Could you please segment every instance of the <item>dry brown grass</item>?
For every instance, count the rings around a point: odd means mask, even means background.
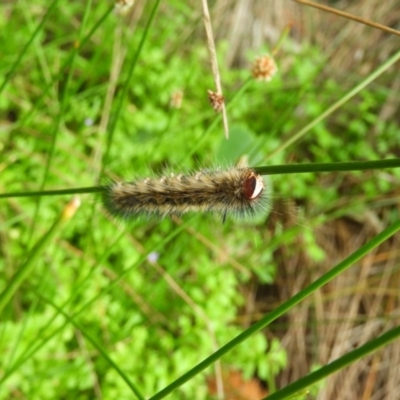
[[[395,36],[377,29],[328,13],[308,7],[290,0],[218,0],[214,6],[212,14],[213,25],[218,27],[216,34],[219,39],[228,39],[229,45],[229,50],[226,62],[230,65],[244,63],[246,52],[250,49],[258,49],[264,44],[275,44],[286,26],[291,26],[291,37],[300,45],[304,43],[318,44],[330,55],[328,65],[333,69],[346,70],[362,60],[365,64],[365,74],[389,56],[394,50],[398,49],[399,39]],[[400,0],[389,0],[385,1],[373,0],[321,2],[360,17],[374,21],[395,29],[400,30]]]
[[[314,298],[300,305],[283,320],[284,328],[280,331],[282,342],[289,354],[290,366],[279,378],[279,386],[281,387],[304,375],[313,364],[326,364],[392,327],[399,321],[399,295],[400,279],[399,268],[400,254],[398,250],[400,239],[397,237],[384,245],[374,254],[370,255],[315,294]],[[341,218],[319,228],[317,234],[319,244],[326,252],[328,257],[324,263],[314,263],[303,254],[293,256],[293,250],[284,248],[279,249],[281,262],[277,284],[278,302],[282,302],[296,293],[358,248],[377,233],[376,226],[366,219],[360,222],[345,218]],[[400,343],[396,342],[382,351],[362,360],[328,379],[325,389],[320,393],[318,399],[396,399],[399,388],[397,371],[400,366]],[[376,219],[384,223],[382,216],[375,214]]]

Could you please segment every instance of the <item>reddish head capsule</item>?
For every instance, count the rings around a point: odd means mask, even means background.
[[[256,199],[262,192],[264,188],[264,183],[262,178],[260,175],[256,175],[253,171],[244,181],[243,184],[243,192],[246,198],[250,200]]]

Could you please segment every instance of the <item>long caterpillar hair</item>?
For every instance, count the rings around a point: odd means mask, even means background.
[[[106,209],[110,214],[124,218],[132,218],[144,216],[151,217],[164,217],[174,215],[178,216],[191,212],[209,212],[221,214],[224,222],[227,216],[232,216],[238,218],[255,217],[266,211],[268,204],[268,195],[269,191],[263,177],[250,168],[234,168],[223,170],[202,170],[189,174],[174,174],[153,178],[138,179],[132,182],[126,182],[116,181],[106,186],[103,197],[103,201]]]

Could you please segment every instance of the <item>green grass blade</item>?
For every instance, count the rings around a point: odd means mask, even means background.
[[[400,158],[396,159],[379,160],[365,161],[346,162],[328,163],[316,163],[281,165],[270,166],[254,167],[253,169],[258,173],[262,175],[288,174],[299,173],[322,172],[352,171],[356,171],[391,168],[396,168],[400,167]]]
[[[58,196],[75,194],[96,193],[100,193],[104,191],[104,187],[98,186],[93,187],[74,188],[70,189],[50,190],[35,191],[31,192],[22,192],[8,193],[0,194],[0,198],[5,198],[28,197],[52,196]]]
[[[0,295],[0,314],[1,314],[5,306],[31,272],[34,267],[36,262],[42,254],[45,249],[55,236],[57,232],[61,230],[63,226],[72,216],[78,206],[76,200],[72,200],[66,207],[47,232],[36,244],[29,253],[26,262],[22,264]]]
[[[58,0],[54,0],[48,8],[46,13],[26,44],[22,50],[14,63],[7,74],[0,88],[0,94],[2,93],[10,79],[15,73],[23,57],[26,53],[33,42],[41,30],[42,30],[45,23],[58,2]]]
[[[50,169],[53,159],[57,143],[58,137],[67,107],[68,101],[70,100],[69,96],[69,92],[71,80],[74,70],[76,58],[79,51],[79,47],[74,47],[70,61],[67,67],[68,68],[68,72],[65,83],[65,86],[61,96],[60,109],[55,120],[53,127],[50,134],[51,140],[50,148],[48,152],[45,167],[44,174],[41,182],[40,189],[41,191],[45,187],[49,174]],[[92,0],[87,0],[83,18],[78,34],[78,42],[82,39],[91,5]],[[36,204],[34,212],[33,222],[31,226],[29,238],[28,242],[30,242],[35,228],[39,210],[40,208],[40,197],[39,197]]]
[[[36,110],[42,105],[44,100],[48,94],[52,87],[54,87],[56,82],[58,82],[61,78],[62,72],[60,72],[54,76],[52,80],[43,88],[42,92],[37,100],[33,106],[30,110],[17,124],[19,126],[23,126],[29,123]],[[114,7],[112,4],[107,10],[99,19],[94,25],[90,31],[82,38],[80,42],[77,42],[78,46],[78,51],[83,49],[92,37],[97,30],[103,23],[114,9]],[[75,52],[73,50],[62,64],[59,71],[66,71],[71,63],[71,61],[74,56]]]
[[[156,0],[150,14],[149,18],[147,22],[142,36],[138,46],[129,66],[129,70],[127,78],[122,87],[121,95],[117,98],[116,110],[110,123],[110,126],[108,131],[106,147],[105,153],[103,157],[101,176],[103,175],[105,166],[107,165],[116,125],[123,107],[124,102],[131,84],[131,80],[137,64],[138,60],[143,48],[149,32],[153,21],[160,4],[160,0]]]
[[[67,321],[52,332],[35,345],[30,346],[28,352],[19,357],[11,368],[3,373],[0,379],[0,384],[4,383],[5,381],[37,352],[53,338],[62,331],[69,322]],[[116,285],[133,269],[142,263],[147,259],[147,254],[144,255],[130,267],[121,272],[121,274],[115,279],[102,291],[88,301],[77,310],[70,318],[75,318],[86,310],[91,305],[103,296],[115,288]],[[185,222],[174,230],[174,231],[164,238],[154,246],[154,251],[162,248],[174,238],[188,226],[190,222]],[[68,299],[65,304],[69,303]]]
[[[370,170],[390,168],[400,168],[400,159],[388,159],[386,160],[377,160],[361,162],[318,163],[297,164],[254,167],[253,168],[256,172],[262,175],[288,174],[301,173],[330,172],[345,171],[355,171]],[[95,186],[93,187],[73,188],[69,189],[49,190],[26,192],[14,192],[0,194],[0,198],[32,197],[47,196],[54,196],[89,193],[103,193],[106,187],[100,186]]]
[[[333,279],[363,257],[380,244],[386,240],[400,229],[400,219],[376,236],[344,260],[338,264],[325,274],[275,309],[243,332],[193,368],[148,400],[158,400],[163,398],[221,358],[224,355],[254,334],[291,309],[318,289]]]
[[[312,121],[302,129],[269,154],[269,158],[282,151],[300,139],[309,131],[316,125],[339,108],[349,100],[357,94],[400,59],[400,51],[398,51],[381,66],[378,68],[360,83],[325,111],[319,116]]]
[[[386,345],[400,337],[400,326],[398,326],[386,332],[377,338],[370,341],[330,363],[326,365],[280,390],[264,398],[263,400],[281,400],[286,399],[303,390],[309,387],[313,384],[323,379],[337,371],[341,370],[358,360],[366,356],[370,353]]]
[[[107,351],[88,333],[86,329],[79,325],[77,321],[66,313],[49,299],[45,298],[44,296],[37,292],[36,291],[37,296],[45,302],[51,305],[55,310],[66,318],[69,323],[73,324],[98,351],[110,365],[114,368],[129,387],[135,394],[139,400],[144,400],[144,397],[136,386],[131,382],[127,376],[111,358],[107,353]]]
[[[49,334],[46,332],[52,328],[59,313],[54,313],[54,315],[47,319],[43,329],[41,330],[40,343],[36,337],[27,344],[24,352],[21,353],[16,361],[10,360],[10,364],[8,367],[4,367],[4,372],[0,380],[0,385],[5,381],[21,366],[28,360],[50,340],[64,329],[68,323],[67,321],[54,331]],[[76,289],[59,307],[64,310],[70,304],[82,293],[85,282],[91,279],[96,268],[90,268],[86,276],[78,285]],[[101,266],[114,248],[115,245],[122,239],[126,232],[122,231],[118,237],[106,248],[103,254],[99,259],[97,264]],[[76,316],[80,313],[75,313],[74,316]]]

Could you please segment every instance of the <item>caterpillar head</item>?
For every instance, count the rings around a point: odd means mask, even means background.
[[[245,197],[249,200],[253,200],[259,197],[262,193],[265,188],[264,183],[262,176],[257,174],[253,171],[251,171],[248,177],[246,177],[243,183],[243,193]]]

